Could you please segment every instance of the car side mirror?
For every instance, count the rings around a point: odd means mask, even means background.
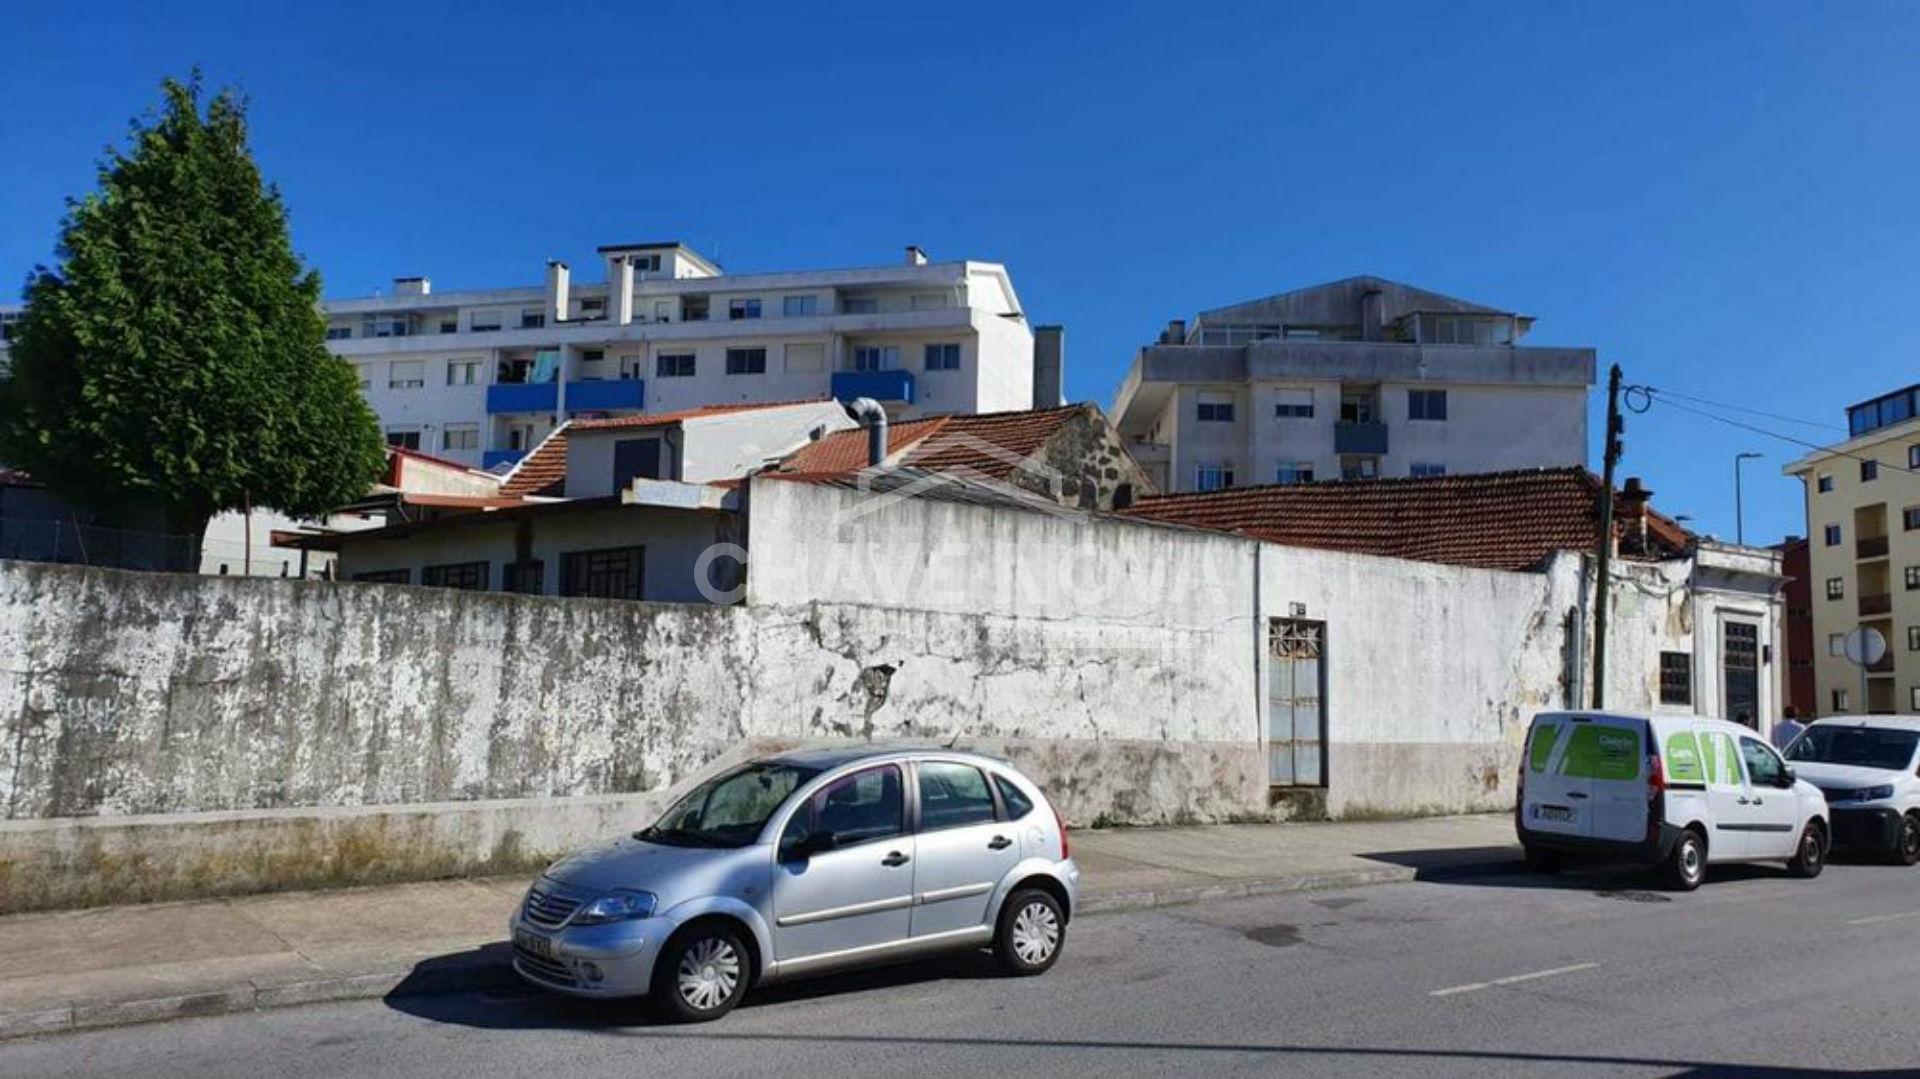
[[[836,848],[838,844],[833,832],[821,830],[808,833],[792,843],[787,852],[788,858],[795,860],[805,860],[815,855],[827,852]]]
[[[1776,786],[1783,788],[1791,788],[1797,782],[1797,773],[1790,767],[1785,767],[1776,781]]]

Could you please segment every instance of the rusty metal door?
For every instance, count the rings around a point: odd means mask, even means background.
[[[1270,785],[1290,787],[1326,786],[1325,731],[1325,622],[1298,619],[1270,619],[1267,734],[1270,766]]]

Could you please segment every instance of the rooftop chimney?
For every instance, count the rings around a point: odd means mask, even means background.
[[[926,252],[917,245],[908,245],[905,250],[907,264],[918,266],[927,264],[929,260]]]
[[[1173,319],[1168,322],[1162,343],[1169,344],[1185,344],[1187,336],[1185,319]]]
[[[420,277],[402,277],[393,279],[393,293],[395,297],[408,296],[425,296],[431,293],[431,283],[429,278],[422,276]]]
[[[874,399],[860,396],[844,406],[849,414],[868,431],[868,447],[867,462],[869,467],[877,467],[886,460],[888,445],[888,417],[883,407]]]
[[[614,271],[611,284],[612,298],[612,309],[610,313],[614,324],[624,326],[633,322],[633,290],[635,270],[632,258],[628,256],[619,256],[614,259]]]
[[[1639,477],[1628,477],[1617,496],[1616,507],[1621,526],[1619,548],[1622,553],[1647,554],[1650,550],[1648,531],[1648,504],[1653,492],[1644,487]]]
[[[1368,341],[1378,341],[1384,339],[1384,298],[1381,290],[1376,288],[1364,292],[1361,297],[1361,321],[1362,339]]]
[[[546,296],[547,321],[551,324],[563,322],[567,319],[569,312],[570,276],[568,265],[558,260],[549,260],[547,265]]]

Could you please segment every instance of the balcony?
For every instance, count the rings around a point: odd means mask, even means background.
[[[510,466],[517,463],[528,452],[523,450],[489,450],[484,452],[482,460],[482,468],[492,470],[499,466]]]
[[[638,410],[644,408],[644,379],[621,380],[570,380],[567,384],[567,411],[597,411]],[[497,383],[487,388],[487,413],[491,414],[557,411],[558,405],[558,384],[553,382],[539,383]]]
[[[1868,560],[1886,558],[1889,554],[1889,539],[1885,536],[1874,536],[1859,539],[1856,543],[1856,554],[1858,560]]]
[[[881,370],[877,371],[846,371],[834,372],[831,379],[831,391],[834,398],[843,402],[866,396],[878,401],[896,401],[911,404],[915,399],[915,382],[911,372],[904,370]]]
[[[1384,455],[1388,453],[1388,429],[1384,422],[1351,422],[1343,421],[1335,424],[1335,450],[1337,454],[1368,455]]]
[[[1865,616],[1888,614],[1891,610],[1892,603],[1890,594],[1884,593],[1876,594],[1861,594],[1858,599],[1858,610],[1860,615]]]

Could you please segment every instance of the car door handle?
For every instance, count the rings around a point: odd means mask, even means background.
[[[909,856],[898,851],[893,851],[883,858],[880,864],[889,867],[896,867],[905,864],[910,860]]]
[[[1587,793],[1577,792],[1568,792],[1567,797],[1570,799],[1586,799],[1590,797]]]
[[[1002,850],[1012,845],[1012,840],[1005,836],[996,835],[987,845],[990,850]]]

